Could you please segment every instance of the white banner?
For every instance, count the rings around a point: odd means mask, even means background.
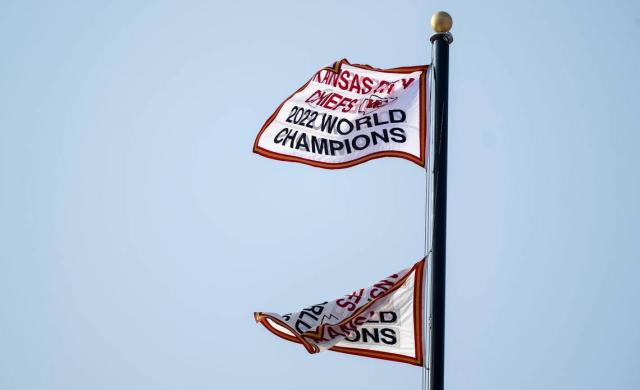
[[[254,152],[270,158],[303,163],[314,166],[331,169],[348,167],[379,157],[400,157],[424,166],[427,122],[427,66],[420,66],[386,69],[378,69],[365,65],[351,64],[344,59],[318,71],[308,82],[281,104],[261,128],[254,144]]]
[[[298,312],[281,315],[270,313],[255,313],[255,319],[273,333],[282,338],[301,344],[312,354],[328,350],[419,365],[423,365],[423,282],[425,261],[421,260],[412,267],[390,276],[366,289],[360,289],[339,299],[310,306]]]

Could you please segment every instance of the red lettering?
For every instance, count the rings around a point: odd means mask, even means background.
[[[336,93],[332,93],[327,99],[327,100],[320,104],[324,107],[332,110],[336,108],[337,106],[336,104],[340,101],[341,97],[342,96]],[[334,104],[333,105],[333,106],[330,105]]]
[[[374,92],[377,93],[381,93],[383,92],[385,88],[387,88],[390,83],[386,81],[382,80],[384,81],[381,81],[377,88],[376,88]]]
[[[357,74],[354,74],[349,89],[350,93],[351,92],[361,93],[361,90],[359,78]]]
[[[395,87],[397,82],[395,81],[391,83],[390,83],[389,87],[387,91],[388,94],[390,94],[393,90]]]
[[[334,86],[335,87],[337,82],[338,76],[337,74],[331,71],[329,71],[325,70],[325,75],[322,81],[321,82],[325,84]]]
[[[351,74],[349,71],[345,70],[340,74],[339,80],[337,84],[338,88],[345,90],[347,89],[349,83],[348,79]]]
[[[410,85],[411,85],[414,80],[415,80],[414,78],[406,79],[403,78],[402,80],[401,78],[403,89],[405,89]]]
[[[336,109],[344,106],[345,108],[342,109],[342,112],[348,112],[348,106],[352,101],[352,99],[344,97],[343,97],[339,104],[334,108]],[[346,108],[346,111],[345,109]]]
[[[368,318],[366,317],[358,316],[360,317],[355,318],[353,322],[357,325],[355,326],[360,326],[367,322]]]
[[[364,77],[362,80],[362,84],[363,88],[361,89],[361,93],[364,94],[366,94],[370,92],[373,86],[373,81],[372,79],[368,77]]]
[[[356,304],[347,300],[343,298],[338,300],[337,299],[336,304],[340,307],[342,307],[348,310],[348,311],[352,311],[355,310],[356,306]]]
[[[312,103],[318,100],[323,96],[323,92],[320,90],[316,90],[313,94],[306,99],[305,102],[310,103]]]
[[[342,112],[346,112],[345,113],[353,110],[354,105],[356,104],[358,100],[356,99],[352,99],[351,101],[350,99],[349,105],[342,110]]]
[[[382,295],[392,287],[394,286],[394,283],[390,281],[386,280],[383,280],[374,285],[369,294],[372,299],[378,298]]]

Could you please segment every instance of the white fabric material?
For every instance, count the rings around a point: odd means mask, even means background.
[[[403,361],[414,364],[422,364],[422,312],[421,307],[423,260],[412,267],[390,276],[368,288],[357,290],[339,299],[310,306],[300,311],[283,315],[271,313],[256,313],[256,319],[277,335],[304,344],[309,352],[314,353],[329,349],[349,353],[386,359]]]
[[[402,157],[424,165],[424,141],[426,130],[426,66],[386,71],[359,65],[352,65],[343,60],[316,73],[307,84],[285,101],[272,117],[266,122],[257,138],[254,151],[272,158],[302,162],[327,168],[342,168],[366,161],[370,158],[387,156]]]

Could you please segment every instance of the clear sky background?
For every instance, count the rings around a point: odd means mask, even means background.
[[[285,312],[339,296],[412,264],[423,255],[425,173],[418,167],[401,159],[380,159],[347,170],[329,171],[267,159],[251,153],[254,136],[277,105],[322,66],[341,58],[384,68],[429,63],[429,18],[440,8],[453,14],[455,43],[451,46],[450,139],[446,356],[446,390],[640,389],[640,76],[640,4],[636,1],[318,1],[40,2],[3,0],[0,5],[0,388],[4,390],[169,389],[419,389],[421,373],[418,367],[334,353],[309,355],[300,346],[282,341],[254,323],[253,310]]]

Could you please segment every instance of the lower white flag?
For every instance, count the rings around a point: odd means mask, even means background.
[[[297,312],[282,315],[260,312],[254,313],[256,321],[262,324],[270,331],[283,339],[302,344],[310,354],[327,350],[418,365],[423,365],[423,284],[425,260],[423,259],[411,267],[383,279],[369,288],[357,290],[339,299],[310,306]]]

